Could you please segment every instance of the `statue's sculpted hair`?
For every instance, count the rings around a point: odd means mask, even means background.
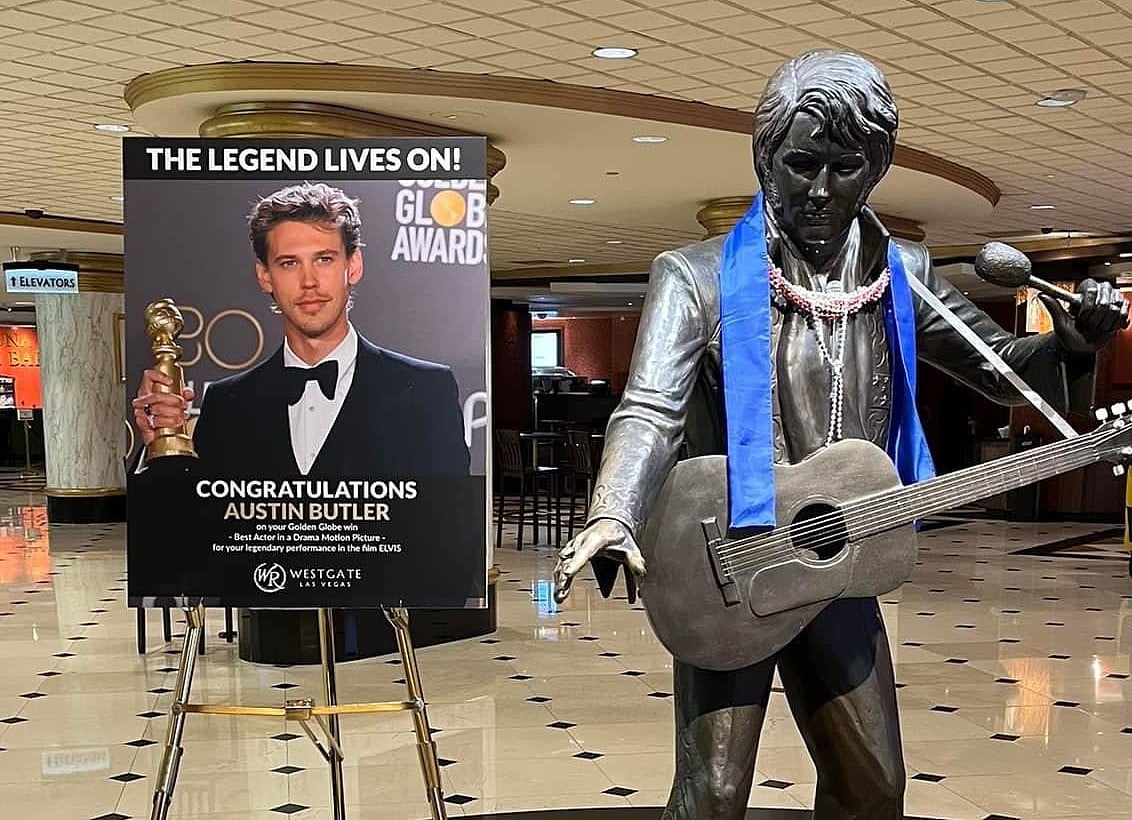
[[[757,176],[772,205],[777,205],[770,172],[771,159],[782,144],[796,115],[802,112],[809,114],[834,141],[846,146],[861,146],[870,162],[871,179],[866,187],[866,195],[880,180],[891,165],[899,122],[897,105],[887,81],[878,68],[862,56],[848,52],[822,50],[805,53],[784,63],[769,80],[756,108],[753,141],[754,160]]]

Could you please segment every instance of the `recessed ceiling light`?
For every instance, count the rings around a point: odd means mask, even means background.
[[[595,204],[596,200],[588,198],[577,198],[569,200],[569,204],[581,206],[586,206],[590,205]]]
[[[643,144],[657,144],[665,142],[669,139],[665,136],[661,135],[638,135],[631,138],[634,140],[632,141]]]
[[[1103,263],[1106,266],[1111,266],[1113,263],[1111,261],[1107,261]]]
[[[124,196],[120,195],[109,196],[110,201],[117,203],[124,203]]]
[[[1031,205],[1030,208],[1032,210],[1051,210],[1056,209],[1056,205],[1046,204]]]
[[[631,302],[628,302],[627,305],[631,307],[635,303]]]
[[[1119,258],[1132,258],[1132,252],[1125,252],[1119,254]]]
[[[591,52],[593,56],[605,59],[626,59],[634,57],[639,53],[636,49],[624,47],[597,47]]]
[[[583,258],[572,258],[567,261],[571,264],[577,264],[584,263],[586,260]]]
[[[607,240],[605,244],[614,245],[618,245],[623,244],[623,240],[615,239],[611,240]]]
[[[1071,106],[1087,97],[1087,91],[1080,89],[1063,89],[1050,94],[1036,102],[1039,107],[1054,108],[1066,107]]]
[[[129,124],[119,123],[95,123],[93,126],[94,130],[104,133],[125,133],[131,130]]]

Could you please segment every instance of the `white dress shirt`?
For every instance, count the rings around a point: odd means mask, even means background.
[[[288,408],[291,442],[295,459],[301,474],[308,475],[343,405],[353,380],[358,348],[358,335],[351,324],[346,336],[340,344],[325,357],[313,365],[306,364],[291,349],[285,340],[283,355],[285,366],[309,369],[329,360],[336,360],[338,364],[338,376],[333,399],[326,399],[316,379],[308,381],[301,399]]]

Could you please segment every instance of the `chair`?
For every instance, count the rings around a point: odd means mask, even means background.
[[[584,483],[583,516],[588,514],[598,460],[595,455],[592,437],[589,431],[576,429],[567,431],[567,451],[570,464],[570,502],[567,538],[572,539],[575,523],[577,492],[577,482]]]
[[[539,485],[545,486],[546,502],[547,541],[551,539],[551,525],[555,526],[555,544],[560,543],[561,525],[561,502],[556,500],[554,511],[551,510],[552,496],[561,472],[557,466],[540,466],[534,463],[534,449],[526,447],[518,431],[512,430],[497,430],[495,436],[495,452],[498,480],[496,549],[501,548],[505,498],[504,485],[507,478],[518,479],[520,486],[519,500],[517,549],[522,551],[524,527],[528,521],[526,506],[529,486],[532,496],[532,506],[530,520],[536,543],[538,539],[539,511]]]

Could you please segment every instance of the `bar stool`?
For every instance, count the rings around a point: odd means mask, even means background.
[[[577,483],[582,483],[584,490],[582,513],[585,517],[588,513],[596,472],[596,464],[591,433],[587,430],[572,429],[567,432],[567,450],[570,463],[570,506],[568,516],[567,539],[573,538],[576,517]]]
[[[518,519],[518,532],[517,549],[521,551],[523,547],[523,529],[528,520],[526,506],[529,486],[532,497],[532,508],[529,520],[537,543],[540,516],[539,503],[539,486],[545,486],[546,507],[547,541],[551,540],[551,526],[555,527],[555,544],[560,541],[561,524],[560,515],[561,506],[559,500],[552,511],[552,497],[560,476],[560,469],[555,466],[540,466],[534,463],[534,451],[524,447],[519,431],[502,429],[495,432],[495,449],[498,477],[496,549],[501,548],[505,501],[504,483],[507,478],[517,478],[520,485]]]

